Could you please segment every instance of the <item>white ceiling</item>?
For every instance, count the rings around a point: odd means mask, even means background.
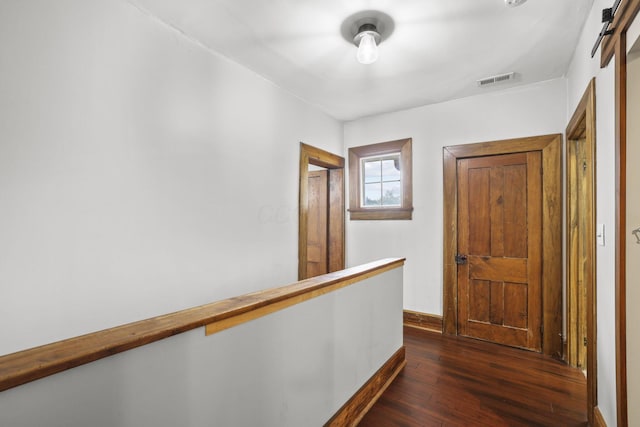
[[[281,87],[341,120],[350,120],[383,112],[393,111],[560,77],[566,72],[580,31],[594,0],[530,0],[516,8],[505,7],[504,0],[160,0],[129,0],[168,24],[215,51],[252,70]],[[363,10],[383,11],[394,19],[395,29],[388,39],[381,43],[379,60],[371,65],[362,65],[355,60],[356,48],[341,36],[341,26],[346,17]],[[477,79],[512,71],[516,73],[516,82],[478,88]]]

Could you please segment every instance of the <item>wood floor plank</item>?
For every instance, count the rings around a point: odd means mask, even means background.
[[[407,365],[360,423],[360,427],[373,427],[492,426],[587,426],[586,401],[586,380],[580,371],[541,354],[462,337],[444,335],[414,328],[405,327],[404,332]]]

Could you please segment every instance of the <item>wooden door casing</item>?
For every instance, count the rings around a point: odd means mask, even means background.
[[[458,160],[458,251],[467,257],[467,262],[458,266],[458,334],[537,351],[541,351],[541,234],[541,164],[539,151]]]

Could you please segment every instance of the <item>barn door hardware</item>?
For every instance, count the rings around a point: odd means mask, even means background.
[[[615,14],[616,13],[621,2],[621,0],[616,0],[613,6],[610,8],[603,9],[602,14],[602,19],[603,25],[602,29],[598,35],[596,42],[591,52],[591,57],[593,58],[602,41],[605,36],[613,34],[614,29],[609,27],[613,22]]]

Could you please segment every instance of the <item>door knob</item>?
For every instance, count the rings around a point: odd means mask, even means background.
[[[463,265],[466,264],[467,260],[467,256],[465,255],[457,254],[455,257],[455,263],[459,265]]]

